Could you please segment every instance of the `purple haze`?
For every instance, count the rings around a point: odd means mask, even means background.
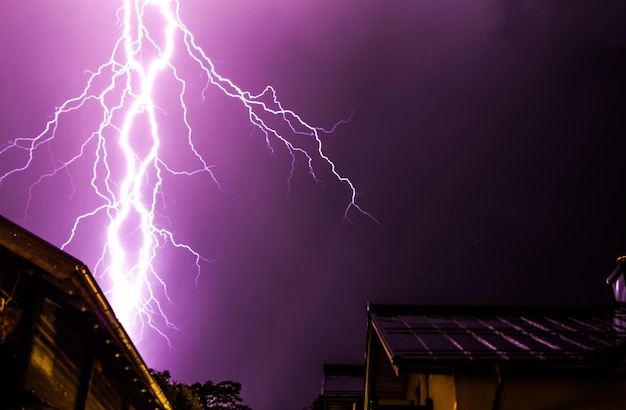
[[[620,1],[590,2],[428,1],[367,1],[265,2],[195,0],[183,3],[180,15],[219,71],[252,93],[271,83],[284,104],[313,124],[328,127],[355,112],[351,122],[325,138],[330,158],[358,186],[360,204],[382,222],[379,226],[362,216],[345,224],[346,190],[331,180],[316,185],[300,166],[288,192],[289,157],[279,153],[273,158],[236,103],[212,95],[190,108],[206,136],[201,145],[225,193],[204,177],[176,186],[168,212],[173,227],[212,263],[205,266],[196,286],[188,258],[173,252],[162,266],[170,281],[171,318],[182,330],[169,333],[176,350],[170,351],[163,339],[151,338],[140,347],[150,367],[170,369],[175,377],[184,381],[232,379],[243,383],[245,400],[256,410],[300,409],[319,393],[322,362],[361,362],[365,346],[365,302],[458,304],[597,303],[611,300],[603,280],[626,243],[626,194],[624,190],[626,32],[623,28],[626,8]],[[0,5],[1,49],[0,145],[11,138],[36,136],[57,106],[83,89],[87,74],[107,59],[116,38],[115,2],[9,0]],[[36,187],[27,218],[23,218],[29,187],[38,169],[6,180],[0,187],[0,213],[55,244],[64,243],[74,215],[81,210],[80,175],[65,175],[54,184]],[[80,135],[91,127],[89,113],[66,122],[67,130]],[[67,250],[90,265],[97,255],[89,242]]]

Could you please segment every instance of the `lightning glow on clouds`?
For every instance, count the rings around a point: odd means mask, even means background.
[[[282,106],[273,87],[267,86],[258,94],[247,92],[217,72],[211,59],[206,55],[180,17],[179,0],[125,0],[117,12],[120,33],[108,61],[91,73],[81,94],[67,100],[59,107],[38,136],[13,139],[0,148],[0,158],[24,158],[19,164],[9,161],[12,168],[0,169],[0,185],[14,175],[47,162],[47,168],[29,188],[29,204],[33,190],[60,172],[68,172],[72,165],[89,157],[89,185],[78,189],[89,189],[98,202],[95,206],[77,216],[62,248],[76,241],[78,233],[92,219],[106,221],[101,231],[90,235],[105,235],[104,245],[93,271],[111,285],[106,292],[118,318],[136,341],[140,340],[146,325],[168,338],[162,325],[173,327],[162,308],[163,297],[168,301],[166,281],[153,263],[164,246],[184,249],[194,261],[197,276],[206,260],[195,249],[178,239],[163,213],[163,178],[165,174],[181,177],[204,174],[221,189],[218,181],[194,141],[201,137],[192,128],[189,118],[188,102],[192,93],[187,76],[178,63],[183,59],[197,67],[196,83],[200,77],[206,84],[195,98],[203,100],[208,87],[214,87],[225,96],[240,103],[250,123],[261,132],[270,151],[280,146],[291,156],[291,170],[287,178],[290,183],[298,161],[306,163],[311,177],[317,181],[316,164],[323,163],[350,193],[344,216],[349,220],[349,212],[356,210],[374,219],[357,204],[355,187],[349,179],[341,175],[323,149],[320,135],[335,130],[316,127],[306,122],[295,112]],[[158,104],[156,96],[162,83],[175,84],[183,134],[163,132],[160,122],[171,113]],[[58,130],[66,116],[79,111],[97,112],[99,117],[86,136],[69,135]],[[173,139],[187,150],[187,158],[194,158],[183,165],[166,156],[163,141]],[[46,160],[46,154],[54,144],[64,144],[69,139],[81,141],[65,159]],[[307,139],[306,148],[299,140]]]

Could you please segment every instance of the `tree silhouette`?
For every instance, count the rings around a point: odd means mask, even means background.
[[[223,381],[215,384],[211,381],[207,381],[202,384],[196,382],[192,386],[171,379],[171,373],[167,370],[161,371],[157,371],[150,369],[150,372],[172,406],[174,410],[252,410],[249,406],[242,404],[243,400],[240,396],[242,384],[230,381]]]
[[[199,402],[198,396],[194,394],[191,388],[186,384],[171,380],[171,375],[168,370],[160,371],[155,371],[151,369],[150,372],[157,383],[172,406],[174,410],[203,410]]]
[[[198,396],[200,405],[205,410],[252,410],[249,406],[242,404],[243,400],[240,396],[242,384],[230,381],[223,381],[215,384],[211,381],[207,381],[203,384],[195,383],[191,386],[192,391]]]

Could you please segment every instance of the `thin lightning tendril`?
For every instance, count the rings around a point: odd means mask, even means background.
[[[323,150],[321,134],[332,133],[344,120],[327,129],[310,125],[295,112],[282,106],[273,87],[267,86],[258,95],[245,91],[217,72],[212,61],[198,45],[194,36],[180,18],[180,0],[124,0],[117,13],[121,31],[108,61],[90,74],[86,85],[79,96],[67,100],[59,107],[40,133],[33,138],[16,138],[0,147],[0,156],[11,156],[22,150],[27,154],[24,162],[0,175],[0,185],[12,175],[26,170],[36,162],[38,150],[48,147],[60,138],[57,134],[62,118],[93,104],[99,107],[100,122],[69,159],[57,161],[29,187],[25,216],[29,209],[34,189],[46,180],[69,167],[92,152],[94,159],[90,172],[90,188],[99,200],[99,205],[77,217],[62,248],[74,242],[80,227],[90,218],[105,216],[107,221],[106,242],[93,271],[113,285],[107,292],[118,319],[139,340],[148,325],[167,339],[166,332],[155,323],[155,315],[169,327],[176,328],[166,317],[156,289],[170,302],[165,281],[157,271],[154,261],[161,248],[171,246],[185,250],[195,260],[196,280],[206,259],[189,245],[178,240],[170,230],[157,222],[157,205],[162,194],[163,175],[188,176],[204,173],[222,190],[218,180],[194,143],[195,135],[190,124],[187,102],[189,87],[173,61],[177,54],[191,59],[207,79],[201,94],[203,102],[208,88],[215,87],[228,97],[240,102],[247,111],[249,122],[263,134],[268,148],[273,155],[276,142],[286,149],[292,159],[287,182],[291,184],[298,158],[303,158],[313,179],[319,181],[313,162],[322,160],[336,178],[348,188],[350,198],[344,212],[345,219],[350,221],[348,214],[353,209],[375,220],[356,203],[356,188],[350,179],[341,175]],[[168,75],[178,83],[178,100],[186,133],[184,140],[197,165],[187,169],[178,169],[163,157],[159,117],[164,111],[156,105],[154,94],[159,80]],[[163,21],[159,31],[149,30],[148,11]],[[296,144],[294,136],[303,136],[314,143],[314,151]],[[279,120],[283,127],[272,126]],[[129,246],[129,237],[133,237],[133,245]]]

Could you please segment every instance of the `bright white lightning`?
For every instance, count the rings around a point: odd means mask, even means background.
[[[23,150],[28,154],[24,163],[0,175],[0,184],[11,175],[25,170],[34,164],[36,151],[55,142],[60,121],[64,116],[94,103],[99,107],[101,120],[74,155],[41,175],[30,190],[80,159],[90,147],[95,147],[90,186],[101,203],[76,219],[63,248],[72,243],[83,223],[90,218],[106,216],[106,244],[93,271],[99,276],[105,276],[113,287],[106,292],[118,318],[135,339],[141,338],[144,326],[151,326],[165,337],[163,330],[154,325],[153,318],[156,314],[170,326],[155,292],[157,288],[167,297],[166,285],[153,263],[159,250],[167,245],[185,249],[194,257],[198,275],[203,257],[190,246],[177,240],[173,232],[155,220],[164,174],[188,176],[203,172],[220,187],[209,166],[194,145],[195,135],[188,120],[188,85],[173,62],[176,54],[191,59],[206,79],[206,87],[216,87],[228,97],[239,101],[247,112],[249,121],[263,133],[268,148],[273,151],[273,144],[280,143],[291,156],[291,180],[298,156],[307,162],[309,174],[318,181],[313,163],[322,161],[339,181],[346,185],[351,195],[344,213],[347,220],[350,209],[354,209],[370,217],[356,202],[356,190],[351,181],[338,173],[333,162],[323,152],[320,134],[334,131],[311,126],[293,111],[282,106],[273,87],[267,86],[259,95],[244,91],[227,78],[217,73],[212,62],[197,44],[193,35],[181,20],[178,0],[125,0],[117,11],[121,32],[108,61],[91,74],[81,94],[64,102],[56,111],[41,133],[33,138],[17,138],[0,147],[0,156]],[[162,136],[159,127],[159,108],[155,102],[155,91],[160,80],[166,78],[175,80],[178,85],[178,97],[186,136],[165,136],[182,140],[196,160],[196,165],[188,169],[177,169],[166,161],[161,151]],[[306,136],[316,149],[312,150],[296,144],[294,136]],[[147,14],[161,22],[158,30],[150,30]],[[284,124],[280,130],[271,124]]]

